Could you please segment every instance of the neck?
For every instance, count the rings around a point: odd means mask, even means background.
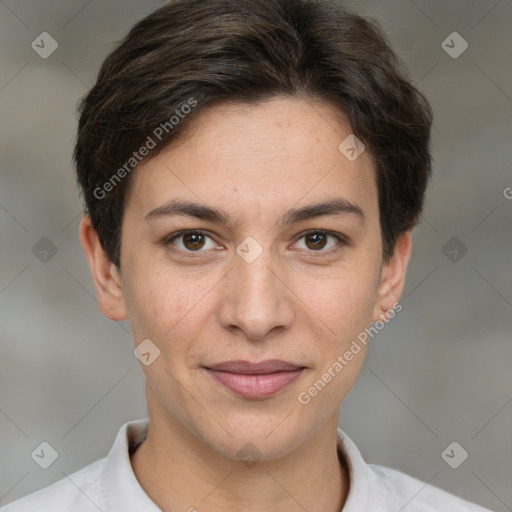
[[[261,460],[252,464],[226,458],[212,449],[179,423],[169,419],[155,418],[150,414],[150,426],[147,438],[131,456],[133,470],[141,486],[158,507],[165,511],[177,510],[218,512],[228,510],[240,510],[251,512],[293,510],[321,510],[325,512],[340,512],[346,500],[349,482],[345,461],[339,459],[336,443],[337,416],[303,444],[277,460]]]

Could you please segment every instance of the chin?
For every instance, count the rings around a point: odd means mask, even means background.
[[[234,460],[256,459],[269,461],[278,459],[283,457],[303,442],[305,434],[304,427],[299,427],[292,419],[292,415],[280,414],[266,418],[250,415],[242,419],[240,417],[234,422],[224,421],[221,426],[215,422],[207,426],[203,425],[196,430],[199,438],[213,450],[223,457]],[[226,415],[220,415],[226,419]]]

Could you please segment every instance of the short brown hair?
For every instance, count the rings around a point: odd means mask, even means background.
[[[424,95],[412,85],[400,69],[400,65],[379,25],[372,20],[347,11],[336,0],[172,0],[136,24],[121,43],[104,61],[95,84],[81,101],[78,132],[74,155],[77,176],[87,212],[109,258],[120,268],[121,227],[125,198],[130,185],[131,169],[137,167],[134,152],[145,146],[145,158],[153,157],[175,138],[204,107],[227,101],[257,102],[279,95],[300,96],[328,102],[346,113],[354,134],[365,143],[376,164],[380,218],[384,260],[392,255],[398,236],[413,227],[420,215],[431,166],[430,141],[432,111]],[[155,133],[161,134],[157,144]]]

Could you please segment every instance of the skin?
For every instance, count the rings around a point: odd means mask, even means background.
[[[121,271],[109,261],[87,216],[81,221],[80,236],[92,270],[101,310],[112,320],[130,319],[135,345],[149,338],[161,353],[144,371],[150,424],[148,438],[130,458],[135,475],[148,495],[162,510],[235,511],[341,511],[349,489],[348,476],[337,456],[336,437],[340,405],[358,376],[364,360],[365,346],[306,406],[298,401],[298,394],[312,386],[370,323],[383,318],[382,307],[391,309],[401,295],[411,250],[410,232],[400,236],[391,260],[383,261],[374,163],[368,151],[350,162],[337,147],[352,132],[343,114],[328,104],[293,98],[277,98],[254,105],[228,103],[203,110],[182,137],[154,158],[141,163],[133,177],[122,224]],[[291,386],[266,399],[247,399],[235,394],[214,380],[202,366],[237,359],[256,362],[277,358],[307,367]],[[145,219],[148,213],[172,199],[188,200],[226,211],[234,218],[231,225],[180,215]],[[281,226],[277,220],[289,210],[333,198],[343,198],[363,210],[364,220],[354,213],[320,216]],[[260,257],[248,264],[235,250],[250,235],[263,248]],[[249,442],[257,448],[262,459],[250,466],[240,461],[236,453]],[[165,244],[165,237],[184,229],[208,231],[208,236],[193,239],[182,237]],[[303,235],[305,231],[324,229],[347,238],[347,245],[330,236]]]

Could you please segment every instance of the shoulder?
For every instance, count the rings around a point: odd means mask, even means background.
[[[50,485],[0,508],[0,512],[68,512],[72,510],[78,512],[98,512],[98,509],[106,509],[99,483],[101,473],[104,469],[106,458],[98,460]]]
[[[424,482],[392,468],[369,464],[368,467],[374,473],[381,483],[389,497],[389,502],[399,504],[404,512],[436,512],[440,510],[448,510],[451,512],[491,512],[489,510],[468,501],[464,500],[429,483]]]
[[[435,486],[430,482],[423,482],[398,470],[366,462],[355,444],[339,427],[337,436],[339,453],[345,461],[350,477],[350,486],[349,491],[343,512],[358,512],[362,510],[373,510],[381,512],[437,512],[441,511],[460,512],[493,512],[480,506],[460,498]]]
[[[113,503],[117,510],[150,510],[154,505],[139,484],[133,472],[130,462],[130,452],[147,434],[149,422],[146,418],[126,423],[119,430],[107,457],[98,460],[69,475],[65,473],[63,478],[51,485],[37,491],[0,508],[0,512],[94,512],[110,510]]]

